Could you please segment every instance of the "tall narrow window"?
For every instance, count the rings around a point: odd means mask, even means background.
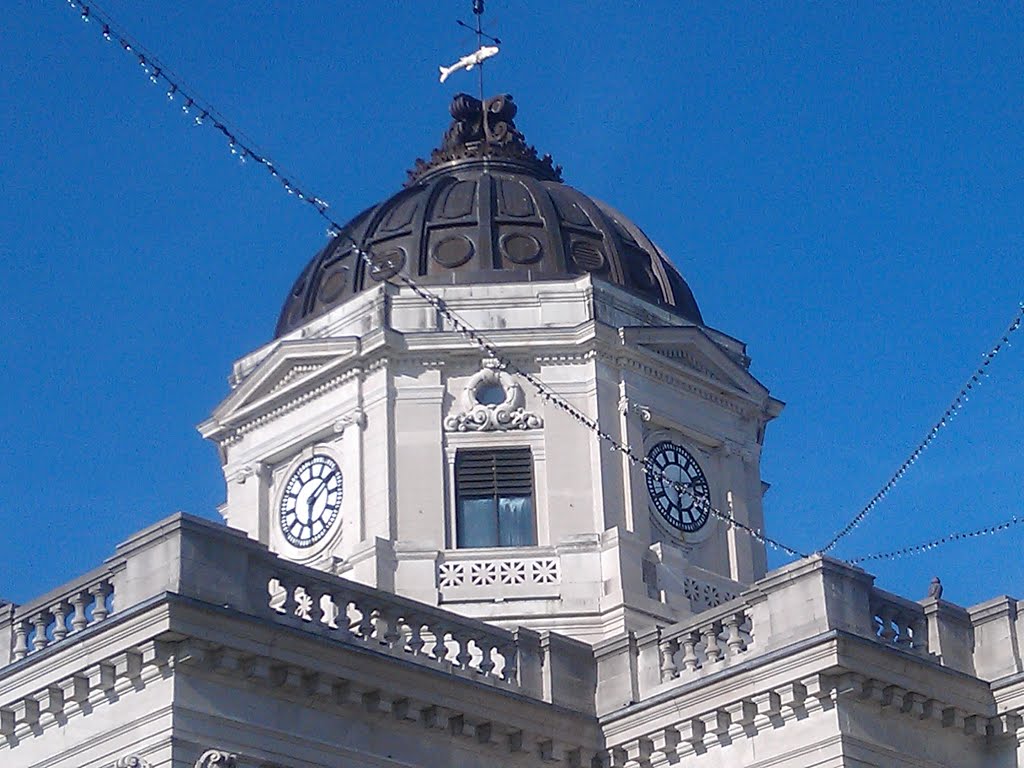
[[[459,450],[456,456],[455,476],[456,492],[456,532],[457,546],[461,548],[515,546],[532,546],[536,543],[533,502],[532,459],[530,448],[505,448],[492,450]]]

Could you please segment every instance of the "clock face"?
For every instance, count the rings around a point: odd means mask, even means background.
[[[665,520],[675,528],[691,533],[703,528],[709,517],[710,493],[706,478],[694,457],[681,446],[670,441],[662,441],[651,448],[647,457],[647,484],[652,503]],[[685,487],[676,488],[677,483]]]
[[[340,468],[334,460],[324,455],[315,455],[300,464],[286,483],[280,505],[280,526],[286,540],[295,547],[307,548],[324,538],[334,525],[339,515],[343,493],[342,476]]]

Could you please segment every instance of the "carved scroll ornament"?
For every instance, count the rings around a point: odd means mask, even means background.
[[[458,404],[462,412],[445,417],[444,426],[447,431],[501,431],[533,429],[541,427],[543,422],[541,417],[525,409],[525,399],[522,389],[508,373],[486,366],[469,380],[463,390]],[[498,399],[491,396],[500,392],[503,397],[500,401],[490,402]]]
[[[204,752],[195,763],[195,768],[236,768],[237,758],[235,754],[229,753],[214,749],[211,749]]]

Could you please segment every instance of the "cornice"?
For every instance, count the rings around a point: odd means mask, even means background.
[[[877,706],[885,718],[904,717],[910,722],[923,722],[934,727],[985,741],[1014,736],[1023,722],[1015,712],[996,715],[964,709],[937,698],[845,669],[835,669],[805,676],[753,692],[691,715],[661,718],[638,733],[635,728],[615,734],[606,729],[607,761],[611,766],[648,766],[674,763],[683,758],[697,759],[713,750],[727,748],[737,740],[755,738],[763,730],[784,727],[814,714],[857,702]]]
[[[291,700],[298,706],[338,712],[357,712],[378,717],[382,724],[438,731],[494,750],[496,760],[502,755],[529,757],[543,761],[562,760],[571,766],[588,766],[601,749],[596,721],[591,717],[560,709],[499,686],[483,685],[475,673],[423,669],[404,661],[382,655],[379,661],[389,665],[389,675],[374,674],[366,670],[366,661],[357,658],[350,666],[324,662],[320,654],[298,652],[283,642],[275,657],[254,652],[254,648],[273,648],[265,643],[236,647],[225,640],[227,631],[209,632],[216,642],[164,630],[159,636],[89,662],[29,693],[0,703],[0,763],[4,763],[3,752],[15,749],[22,741],[101,707],[114,707],[152,683],[184,672],[218,678],[235,685],[253,686],[275,697]],[[218,750],[205,751],[195,765],[204,768],[234,765],[234,756]],[[456,689],[420,679],[417,685],[409,685],[409,674],[447,677]],[[350,652],[369,660],[374,651],[332,643],[332,654]],[[172,603],[179,603],[190,613],[201,606],[187,599],[165,596]],[[481,698],[485,687],[495,697],[489,706]],[[183,614],[182,628],[201,626]],[[567,728],[566,717],[579,722],[576,728]],[[321,639],[298,636],[300,644]],[[533,711],[522,709],[528,702]]]
[[[6,749],[14,750],[26,737],[40,735],[48,729],[63,727],[69,719],[89,714],[98,707],[109,706],[157,681],[169,676],[181,658],[173,644],[159,639],[153,639],[102,658],[48,683],[45,687],[0,703],[0,754]]]
[[[538,364],[579,365],[598,360],[622,369],[629,369],[722,408],[746,420],[765,412],[766,403],[750,394],[723,387],[722,382],[714,381],[689,366],[638,346],[623,347],[616,330],[592,320],[564,329],[546,329],[541,339],[534,329],[493,330],[487,335],[498,347],[508,351],[513,358]],[[223,448],[235,444],[250,432],[289,413],[299,407],[336,389],[353,378],[364,377],[393,363],[437,368],[465,357],[479,358],[481,351],[456,332],[395,332],[393,349],[379,345],[341,361],[338,366],[323,366],[331,371],[309,373],[283,388],[277,387],[271,395],[224,418],[205,433]],[[297,391],[296,384],[310,384],[329,372],[335,374],[306,389]]]
[[[451,736],[493,748],[496,755],[530,755],[542,759],[565,759],[572,765],[587,765],[602,751],[595,741],[587,743],[581,732],[566,736],[563,724],[536,718],[498,717],[494,711],[481,714],[479,695],[469,693],[454,700],[435,687],[417,686],[414,691],[390,676],[358,676],[336,667],[327,672],[314,662],[298,664],[293,654],[288,661],[254,654],[249,650],[189,638],[181,643],[187,647],[188,668],[196,673],[259,689],[275,697],[291,700],[300,706],[311,706],[322,711],[348,712],[372,715],[382,722],[395,726],[441,731]],[[517,694],[492,688],[496,694],[520,698]],[[423,695],[427,690],[435,695]]]

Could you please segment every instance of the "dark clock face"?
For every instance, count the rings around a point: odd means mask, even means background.
[[[706,478],[694,457],[681,446],[670,441],[662,441],[651,448],[647,457],[647,485],[653,506],[671,526],[686,532],[695,532],[704,526],[709,517],[710,493]]]
[[[295,547],[304,548],[311,546],[325,537],[338,519],[343,494],[342,473],[336,462],[326,455],[315,455],[300,464],[287,481],[280,504],[280,526],[286,540]]]

